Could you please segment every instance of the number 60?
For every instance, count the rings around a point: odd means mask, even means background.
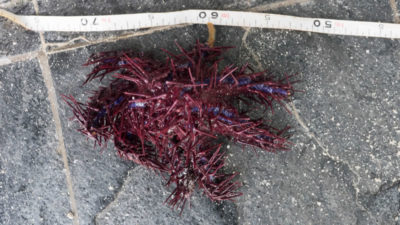
[[[202,10],[199,14],[199,16],[202,20],[203,19],[207,17],[207,13],[203,11]],[[211,18],[213,19],[217,19],[218,17],[218,12],[211,12]]]

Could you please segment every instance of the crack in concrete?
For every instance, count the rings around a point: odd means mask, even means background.
[[[378,191],[375,192],[367,195],[369,197],[367,197],[368,199],[366,203],[365,203],[367,208],[370,208],[372,203],[377,199],[378,199],[380,194],[388,191],[395,188],[400,192],[400,180],[393,180],[395,181],[387,182],[385,183],[380,186]],[[399,216],[400,216],[400,204],[398,208],[398,213],[392,213],[394,214],[394,218],[393,216],[394,221],[397,221]]]
[[[54,47],[57,48],[65,48],[73,44],[77,44],[74,42],[79,41],[83,41],[87,43],[88,43],[92,42],[89,40],[84,36],[79,36],[77,37],[65,42],[46,42],[45,47],[47,48],[45,49]]]
[[[394,180],[394,181],[383,183],[376,192],[369,194],[369,198],[377,198],[378,195],[382,192],[384,192],[394,188],[400,188],[400,180]]]
[[[119,189],[114,195],[114,199],[100,211],[95,215],[94,220],[95,225],[98,225],[99,223],[97,218],[103,214],[108,212],[112,206],[118,203],[119,196],[124,192],[126,188],[125,188],[132,173],[134,173],[135,170],[139,168],[139,166],[137,166],[133,168],[128,170],[125,177],[124,177],[121,185]]]
[[[242,37],[242,44],[249,52],[253,58],[256,62],[257,63],[256,67],[261,71],[263,70],[262,67],[261,59],[252,51],[251,50],[248,46],[247,41],[247,37],[250,32],[252,28],[247,27],[242,29],[246,30]]]
[[[393,21],[396,23],[400,23],[400,19],[397,6],[396,0],[389,0],[389,3],[392,10],[393,16]]]
[[[356,180],[352,179],[351,178],[353,188],[355,191],[355,204],[363,210],[368,213],[368,215],[372,218],[374,217],[373,216],[371,212],[363,205],[361,203],[359,199],[360,193],[358,186],[360,182],[361,178],[361,176],[353,169],[348,161],[341,159],[337,156],[334,156],[330,154],[328,150],[325,146],[308,127],[300,116],[297,109],[294,104],[292,102],[288,103],[284,103],[289,110],[290,108],[296,120],[299,124],[305,131],[307,136],[316,142],[318,145],[322,150],[322,155],[328,158],[337,163],[345,165],[356,177]]]

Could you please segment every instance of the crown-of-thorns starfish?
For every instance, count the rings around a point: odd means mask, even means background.
[[[173,185],[175,189],[166,200],[171,206],[182,209],[196,187],[200,189],[213,201],[232,199],[242,194],[236,191],[241,184],[234,180],[236,173],[223,173],[225,155],[216,139],[220,136],[228,137],[238,143],[254,146],[269,151],[288,150],[287,139],[282,135],[285,130],[278,130],[265,124],[263,120],[250,118],[245,112],[239,112],[234,103],[238,101],[248,102],[255,101],[265,106],[267,110],[272,110],[273,102],[287,100],[294,90],[288,76],[281,80],[276,80],[265,76],[265,72],[254,72],[247,64],[241,67],[227,66],[222,69],[218,68],[222,53],[231,47],[213,47],[214,37],[213,27],[209,25],[210,35],[208,44],[196,43],[193,49],[185,50],[177,44],[180,54],[174,54],[164,50],[167,54],[167,61],[160,61],[145,57],[143,53],[128,52],[105,52],[92,55],[84,66],[94,65],[94,69],[87,77],[85,83],[108,76],[115,77],[109,86],[99,88],[86,104],[78,102],[71,96],[64,96],[64,100],[72,107],[74,115],[81,125],[80,131],[95,140],[95,144],[103,146],[112,139],[119,155],[122,157],[159,172],[167,180],[166,185]]]

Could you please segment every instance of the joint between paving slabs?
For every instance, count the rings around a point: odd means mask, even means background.
[[[59,105],[58,104],[55,90],[50,68],[48,62],[48,57],[46,53],[42,49],[38,55],[38,59],[40,67],[42,71],[42,75],[47,89],[48,94],[48,98],[50,105],[53,117],[53,121],[56,129],[56,133],[59,143],[56,150],[61,156],[64,166],[64,172],[65,172],[67,188],[70,200],[71,212],[65,216],[72,217],[74,221],[74,225],[78,225],[79,223],[74,191],[73,190],[71,175],[68,163],[68,160],[63,136],[61,123],[58,112]]]
[[[47,53],[52,54],[69,51],[97,44],[115,42],[129,38],[143,36],[152,34],[158,32],[165,31],[189,26],[192,24],[182,24],[178,25],[165,26],[152,28],[141,31],[135,31],[127,33],[117,36],[113,36],[98,40],[94,40],[90,41],[85,36],[80,36],[71,40],[65,42],[57,43],[53,43],[49,42],[45,43],[45,47],[48,48]],[[83,42],[77,43],[73,43],[78,40],[83,40]]]
[[[38,56],[39,50],[35,50],[35,51],[24,53],[16,55],[1,57],[0,60],[0,66],[3,66],[19,62],[22,62],[34,59],[35,58]]]
[[[398,23],[400,23],[400,18],[397,6],[397,4],[396,0],[388,0],[389,2],[389,4],[392,10],[393,18],[393,22]]]
[[[59,143],[56,151],[62,152],[61,153],[66,178],[67,190],[69,195],[69,199],[71,210],[66,216],[73,219],[73,225],[79,225],[78,214],[73,186],[68,161],[64,140],[62,129],[61,122],[58,111],[59,107],[58,103],[55,89],[49,64],[49,59],[45,47],[45,42],[43,32],[39,32],[41,43],[41,49],[38,54],[37,58],[41,69],[43,78],[46,86],[51,109],[53,117],[54,124],[56,129],[56,133]],[[33,3],[36,14],[39,14],[39,10],[37,0],[33,0],[32,3]]]

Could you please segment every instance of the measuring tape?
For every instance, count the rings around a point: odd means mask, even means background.
[[[284,15],[237,11],[211,10],[187,10],[170,12],[154,13],[146,13],[111,15],[89,16],[28,16],[16,15],[1,9],[0,10],[0,15],[9,19],[30,30],[37,31],[78,32],[92,32],[109,31],[128,30],[182,24],[207,24],[209,21],[215,25],[248,27],[293,30],[330,34],[371,37],[388,38],[395,39],[400,38],[400,24],[355,21],[297,17]]]

